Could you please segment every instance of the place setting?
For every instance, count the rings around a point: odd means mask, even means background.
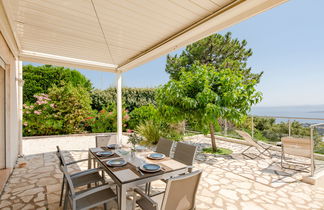
[[[151,153],[147,155],[147,158],[153,160],[161,160],[165,158],[166,156],[164,154],[160,153]]]

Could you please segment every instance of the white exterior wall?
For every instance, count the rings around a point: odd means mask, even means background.
[[[20,114],[18,102],[21,98],[18,94],[18,83],[19,79],[18,70],[18,66],[17,53],[16,55],[17,50],[16,46],[13,41],[14,39],[9,26],[5,13],[3,9],[2,4],[0,4],[0,55],[1,59],[5,62],[6,94],[6,103],[5,107],[6,119],[5,123],[6,125],[6,168],[14,168],[19,152],[19,144],[21,140],[19,135],[21,123],[19,119]]]

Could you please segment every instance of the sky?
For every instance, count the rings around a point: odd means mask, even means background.
[[[248,43],[248,47],[253,49],[253,56],[249,59],[248,63],[252,68],[252,72],[264,72],[257,89],[263,93],[263,101],[256,106],[262,107],[273,106],[282,106],[315,105],[324,104],[324,14],[322,10],[324,7],[324,0],[291,0],[286,3],[219,32],[223,34],[229,31],[232,32],[232,37],[237,38],[241,40],[245,39]],[[123,86],[134,87],[156,87],[164,84],[168,81],[169,77],[165,70],[166,56],[161,57],[127,72],[123,74]],[[83,74],[92,81],[95,88],[103,89],[115,85],[115,75],[110,73],[77,69]],[[181,49],[172,53],[173,54],[181,52]]]

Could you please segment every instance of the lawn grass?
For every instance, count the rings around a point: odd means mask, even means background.
[[[233,153],[233,151],[229,149],[223,148],[217,148],[216,152],[215,150],[214,152],[211,147],[207,147],[209,148],[203,148],[203,152],[206,153],[212,154],[223,155],[228,155]]]

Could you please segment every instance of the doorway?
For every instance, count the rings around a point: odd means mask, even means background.
[[[5,71],[0,65],[0,169],[6,168],[6,153],[5,126]]]

